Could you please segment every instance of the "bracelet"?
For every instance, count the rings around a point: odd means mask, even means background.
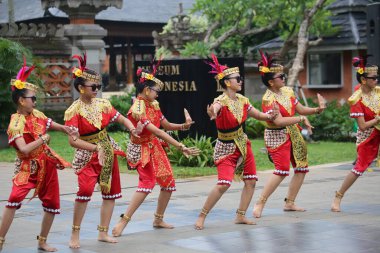
[[[300,120],[299,123],[303,122],[305,119],[305,117],[301,115],[300,117],[299,115]]]
[[[43,144],[46,144],[47,142],[47,138],[45,137],[44,139],[44,135],[39,135],[39,137],[43,142]]]
[[[98,152],[100,150],[101,146],[98,144],[96,144],[96,146],[93,150],[93,152]]]
[[[190,126],[189,128],[185,128],[185,123],[181,124],[180,130],[183,131],[185,131],[189,130]]]
[[[133,128],[129,129],[129,132],[131,133],[136,130],[136,128]]]
[[[186,149],[186,147],[183,143],[179,143],[181,144],[176,148],[179,149],[182,153],[185,147]]]
[[[313,109],[315,109],[315,114],[320,114],[321,112],[319,107]]]

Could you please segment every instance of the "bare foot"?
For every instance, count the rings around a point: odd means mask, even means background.
[[[240,215],[237,215],[235,219],[235,224],[243,224],[252,225],[256,225],[256,222],[252,221],[248,219],[244,216]]]
[[[115,238],[111,237],[105,232],[99,232],[98,239],[98,241],[110,243],[116,243],[118,242]]]
[[[253,216],[256,218],[260,218],[261,217],[264,206],[264,203],[256,203],[254,206]]]
[[[71,238],[69,243],[69,247],[75,249],[80,248],[79,233],[79,231],[73,231],[71,235]]]
[[[335,197],[331,206],[331,211],[334,212],[339,212],[341,211],[340,206],[341,200],[342,199],[338,198]]]
[[[305,212],[306,210],[304,208],[298,207],[293,203],[286,203],[284,207],[283,211],[292,211]]]
[[[153,227],[156,228],[163,228],[168,229],[172,229],[175,227],[172,225],[167,223],[160,219],[158,220],[159,219],[155,219],[153,223]]]
[[[123,221],[119,221],[112,230],[112,235],[115,237],[120,237],[127,224],[127,223]]]
[[[57,248],[51,247],[45,242],[39,242],[38,245],[38,250],[40,250],[48,252],[53,252],[57,251]]]
[[[199,216],[195,224],[195,229],[198,230],[202,230],[204,229],[204,225],[205,219],[207,217],[203,216]]]

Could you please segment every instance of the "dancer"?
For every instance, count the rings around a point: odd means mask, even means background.
[[[41,112],[35,109],[36,105],[36,96],[37,86],[26,81],[33,70],[35,66],[27,67],[24,58],[24,64],[18,73],[16,79],[11,79],[12,91],[12,100],[17,106],[17,113],[12,115],[8,129],[9,145],[16,149],[17,157],[15,161],[15,170],[12,189],[2,217],[0,231],[0,252],[5,241],[5,237],[13,221],[16,210],[20,208],[24,199],[31,189],[35,189],[32,199],[37,196],[42,201],[42,205],[44,212],[40,233],[37,237],[38,243],[38,249],[50,252],[57,251],[57,249],[47,244],[46,240],[53,222],[55,215],[60,213],[59,184],[57,170],[72,166],[55,153],[48,145],[50,137],[46,130],[55,130],[63,132],[75,138],[77,137],[77,132],[67,127],[57,123],[48,118]]]
[[[99,183],[103,199],[100,214],[100,223],[97,228],[99,232],[98,237],[99,241],[111,243],[115,243],[118,241],[108,235],[108,229],[115,203],[115,199],[122,198],[121,191],[119,169],[117,156],[125,156],[125,154],[111,137],[107,133],[106,128],[110,123],[115,122],[122,124],[137,138],[137,131],[134,127],[131,122],[114,109],[107,99],[96,98],[98,92],[101,88],[101,78],[99,74],[92,70],[86,68],[86,53],[83,57],[76,55],[72,57],[79,60],[79,68],[73,69],[74,87],[80,93],[80,97],[65,111],[65,124],[73,129],[78,129],[80,136],[78,139],[69,139],[70,145],[76,149],[73,163],[73,167],[78,177],[78,183],[79,189],[75,200],[73,220],[71,239],[69,244],[70,248],[80,248],[80,242],[79,235],[82,221],[86,210],[87,204],[91,199],[94,189],[96,183]]]
[[[340,188],[336,193],[331,207],[331,211],[336,212],[341,212],[340,204],[345,193],[353,184],[365,171],[376,157],[378,153],[380,141],[380,128],[379,124],[380,120],[379,111],[380,113],[380,89],[377,85],[379,79],[378,72],[378,66],[369,64],[367,64],[367,57],[355,57],[352,62],[353,66],[357,68],[356,76],[360,86],[347,101],[351,105],[350,112],[350,116],[356,119],[359,128],[357,132],[357,139],[356,143],[357,147],[357,161],[352,169],[345,178]]]
[[[112,232],[115,237],[121,236],[122,232],[132,217],[135,212],[143,202],[149,193],[151,193],[156,183],[160,185],[161,189],[158,199],[157,207],[154,216],[153,227],[170,229],[174,227],[163,220],[165,211],[172,194],[172,192],[176,190],[175,181],[169,159],[163,148],[159,138],[176,147],[186,156],[194,155],[198,155],[200,151],[195,148],[188,148],[183,144],[178,142],[159,128],[161,126],[166,130],[188,130],[193,122],[190,116],[185,109],[185,116],[186,122],[182,124],[177,124],[171,123],[165,118],[160,109],[159,104],[156,99],[160,90],[165,86],[160,80],[155,77],[156,71],[159,63],[153,66],[151,74],[142,68],[138,70],[137,75],[140,76],[136,88],[138,95],[131,108],[128,113],[128,117],[136,127],[140,122],[144,127],[139,139],[132,137],[128,145],[127,152],[128,165],[130,169],[137,169],[139,176],[139,181],[137,190],[132,197],[130,204],[118,223],[117,223]]]
[[[224,90],[223,94],[217,97],[211,105],[207,107],[207,112],[211,120],[215,119],[218,135],[214,151],[214,160],[218,173],[218,179],[217,183],[211,191],[203,207],[195,224],[196,230],[203,230],[206,217],[221,197],[229,188],[235,175],[235,179],[244,181],[244,186],[242,192],[239,206],[236,212],[235,224],[246,224],[251,225],[256,223],[246,218],[245,215],[253,195],[257,179],[255,162],[251,147],[251,143],[244,132],[242,126],[248,116],[262,121],[275,119],[277,112],[273,111],[267,114],[260,112],[252,106],[247,98],[238,93],[242,88],[242,79],[240,75],[238,67],[229,68],[224,65],[220,65],[216,56],[212,54],[213,62],[208,63],[212,68],[211,73],[216,74],[215,78],[220,85]]]
[[[255,218],[260,218],[265,204],[267,200],[287,175],[289,177],[290,161],[294,169],[294,174],[290,183],[287,195],[285,199],[284,211],[305,211],[305,209],[295,205],[295,200],[304,180],[305,176],[308,171],[307,149],[306,144],[300,132],[302,128],[297,124],[304,122],[310,134],[312,131],[312,127],[307,119],[304,115],[308,115],[321,113],[325,108],[325,101],[323,97],[318,94],[319,107],[313,108],[303,106],[296,98],[291,88],[285,87],[285,75],[283,72],[283,66],[274,63],[273,56],[269,56],[260,51],[261,57],[259,64],[259,69],[263,82],[268,88],[263,97],[262,102],[262,107],[264,112],[270,112],[274,106],[278,106],[280,113],[276,119],[268,121],[264,136],[265,144],[267,148],[269,157],[273,161],[275,168],[274,172],[266,183],[259,199],[255,205],[253,214]],[[294,116],[296,112],[302,116]]]

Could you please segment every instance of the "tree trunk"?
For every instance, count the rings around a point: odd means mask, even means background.
[[[287,82],[288,86],[292,87],[296,85],[298,80],[299,73],[305,68],[303,62],[309,45],[308,32],[313,17],[319,9],[321,9],[326,1],[327,0],[317,0],[314,6],[309,10],[305,10],[304,18],[300,26],[299,33],[298,31],[297,52],[292,66],[289,70],[289,77]]]

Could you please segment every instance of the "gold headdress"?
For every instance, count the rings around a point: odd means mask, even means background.
[[[259,70],[260,74],[263,75],[266,73],[283,73],[283,66],[278,64],[273,65],[274,61],[273,56],[276,54],[268,55],[267,53],[263,53],[260,49],[259,51],[261,56],[261,60],[262,61],[258,62]]]
[[[154,82],[158,85],[160,90],[161,90],[164,88],[164,84],[162,81],[155,77],[156,74],[159,66],[161,62],[161,58],[155,65],[153,59],[152,68],[152,73],[144,72],[143,69],[139,68],[136,73],[139,78],[138,81],[139,83],[143,83],[147,80],[150,80]]]
[[[367,68],[367,58],[371,55],[365,55],[363,56],[355,57],[352,59],[352,63],[353,65],[356,69],[357,73],[358,73],[361,75],[365,73],[369,74],[370,73],[378,74],[378,66],[372,65],[374,66],[368,66]]]
[[[80,77],[95,83],[98,84],[102,83],[101,82],[101,77],[98,73],[94,74],[93,74],[86,72],[90,69],[86,68],[86,62],[87,56],[86,58],[86,53],[83,53],[83,57],[82,57],[79,55],[75,55],[71,58],[74,58],[78,60],[79,66],[78,68],[74,67],[72,72],[73,74],[73,78]]]
[[[32,83],[26,82],[26,80],[34,69],[35,67],[36,66],[32,66],[30,67],[26,66],[26,60],[24,56],[24,62],[23,66],[19,71],[16,77],[16,79],[11,79],[11,84],[13,92],[16,89],[28,89],[33,91],[37,91],[38,87]]]

